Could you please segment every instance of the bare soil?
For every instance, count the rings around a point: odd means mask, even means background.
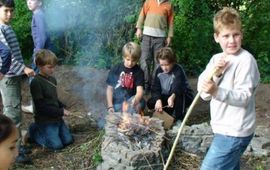
[[[98,128],[98,125],[103,121],[95,121],[101,119],[106,114],[105,81],[107,74],[107,70],[97,70],[84,67],[77,68],[68,66],[60,66],[55,75],[58,81],[58,96],[72,113],[73,114],[65,119],[71,130],[75,139],[75,143],[58,152],[49,151],[41,147],[35,145],[31,145],[33,153],[29,155],[33,158],[33,165],[17,165],[12,169],[95,169],[96,165],[100,162],[101,158],[99,154],[102,141],[103,130]],[[270,84],[261,84],[258,89],[256,99],[257,121],[258,126],[264,127],[269,130],[265,134],[270,136]],[[170,169],[198,169],[201,162],[201,158],[181,151],[177,151],[172,161],[172,165]],[[195,124],[204,122],[209,120],[209,104],[200,100],[197,104],[189,120],[188,124]],[[245,157],[243,160],[243,165],[244,169],[255,169],[261,166],[263,168],[269,168],[269,159],[265,158]],[[23,104],[29,104],[30,98],[31,100],[27,79],[25,79],[23,83],[22,90]],[[33,115],[24,113],[23,129],[27,129],[28,125],[33,121]],[[197,78],[191,78],[190,83],[193,88],[196,89]]]

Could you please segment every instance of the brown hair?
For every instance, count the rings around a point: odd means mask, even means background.
[[[159,49],[156,54],[156,61],[159,62],[159,60],[166,60],[170,63],[174,63],[172,64],[176,63],[176,57],[173,51],[170,47],[164,47],[160,49]]]
[[[37,53],[36,51],[35,58],[35,62],[37,66],[53,65],[54,66],[56,65],[58,60],[56,56],[52,51],[46,49],[43,49],[39,50]]]
[[[123,58],[128,57],[126,56],[130,56],[132,60],[137,61],[138,61],[141,55],[141,49],[139,45],[133,42],[129,42],[123,46],[122,51]]]
[[[15,4],[13,0],[0,0],[0,7],[4,6],[7,7],[11,8],[15,8]]]
[[[236,28],[242,31],[241,20],[239,13],[233,8],[229,7],[224,7],[224,8],[216,13],[213,20],[214,26],[214,32],[218,34],[222,28]]]
[[[15,128],[15,124],[13,123],[11,119],[6,116],[2,114],[0,114],[0,143],[7,139],[12,133],[13,129]]]

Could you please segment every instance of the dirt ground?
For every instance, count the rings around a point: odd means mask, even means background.
[[[75,143],[58,152],[49,151],[36,145],[30,145],[32,148],[32,152],[31,156],[33,160],[33,165],[29,165],[25,166],[21,165],[17,165],[12,169],[95,169],[96,165],[102,160],[99,154],[102,141],[103,130],[98,127],[104,122],[100,121],[104,117],[106,108],[105,87],[105,80],[107,75],[107,71],[78,67],[62,66],[57,69],[55,76],[58,81],[58,96],[72,113],[73,114],[65,119],[74,135]],[[261,84],[258,89],[256,99],[257,122],[258,126],[262,126],[269,130],[265,133],[270,133],[270,84]],[[178,150],[175,154],[172,167],[169,169],[198,169],[202,158]],[[200,100],[197,104],[189,120],[188,124],[195,124],[204,122],[209,120],[209,104]],[[266,158],[245,157],[243,160],[245,169],[254,169],[258,168],[266,169],[268,159]],[[29,86],[25,78],[22,88],[22,94],[23,104],[28,104],[30,100]],[[27,127],[33,120],[33,115],[24,113],[23,129],[27,129]],[[193,88],[196,89],[197,78],[191,78],[190,83]]]

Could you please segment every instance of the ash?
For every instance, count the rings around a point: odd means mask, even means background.
[[[103,161],[97,168],[99,170],[111,170],[126,169],[133,170],[138,169],[142,170],[155,168],[155,170],[162,170],[163,166],[161,153],[163,146],[165,131],[162,125],[163,121],[162,121],[157,118],[142,117],[138,114],[133,115],[126,113],[115,112],[117,113],[108,114],[106,117],[105,132],[103,143],[102,142],[101,154]]]

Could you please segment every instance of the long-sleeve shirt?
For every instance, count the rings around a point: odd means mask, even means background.
[[[173,37],[173,8],[170,2],[166,0],[161,1],[153,0],[146,0],[141,10],[136,26],[136,28],[140,28],[144,27],[143,30],[143,34],[155,37],[166,37],[167,31],[168,33],[168,37]]]
[[[55,78],[50,76],[49,77],[45,77],[39,74],[32,80],[30,86],[30,90],[33,100],[34,104],[35,120],[36,123],[43,123],[56,122],[61,121],[64,114],[63,104],[58,100],[56,85],[57,83]]]
[[[7,47],[9,46],[7,46],[0,41],[0,71],[2,74],[6,74],[8,71],[10,67],[11,63],[11,53],[9,48]]]
[[[256,61],[252,55],[247,51],[243,49],[240,49],[239,53],[230,57],[229,64],[227,68],[223,74],[220,78],[215,78],[214,80],[218,86],[217,94],[214,97],[207,93],[201,93],[202,99],[207,100],[211,100],[210,104],[211,124],[214,133],[237,137],[245,137],[250,135],[254,133],[256,116],[255,109],[255,94],[257,86],[259,85],[260,77]],[[214,62],[224,55],[222,52],[213,56],[208,64],[206,68],[203,72],[199,77],[198,86],[198,92],[201,87],[202,80],[206,78],[214,68]]]
[[[49,49],[51,48],[51,44],[49,35],[44,13],[42,9],[38,9],[33,12],[33,13],[31,26],[32,36],[34,44],[34,52],[38,51],[40,49]]]
[[[160,66],[156,71],[154,79],[151,90],[152,98],[156,100],[161,99],[162,94],[163,95],[167,95],[168,96],[173,94],[173,93],[178,96],[180,96],[184,94],[187,86],[188,86],[186,76],[181,66],[177,64],[175,64],[172,69],[169,73],[164,73]]]
[[[25,67],[22,56],[18,41],[15,33],[10,25],[2,24],[0,24],[0,41],[7,46],[8,46],[11,51],[11,64],[9,69],[5,76],[7,77],[11,77],[15,76],[22,75],[23,71]]]

